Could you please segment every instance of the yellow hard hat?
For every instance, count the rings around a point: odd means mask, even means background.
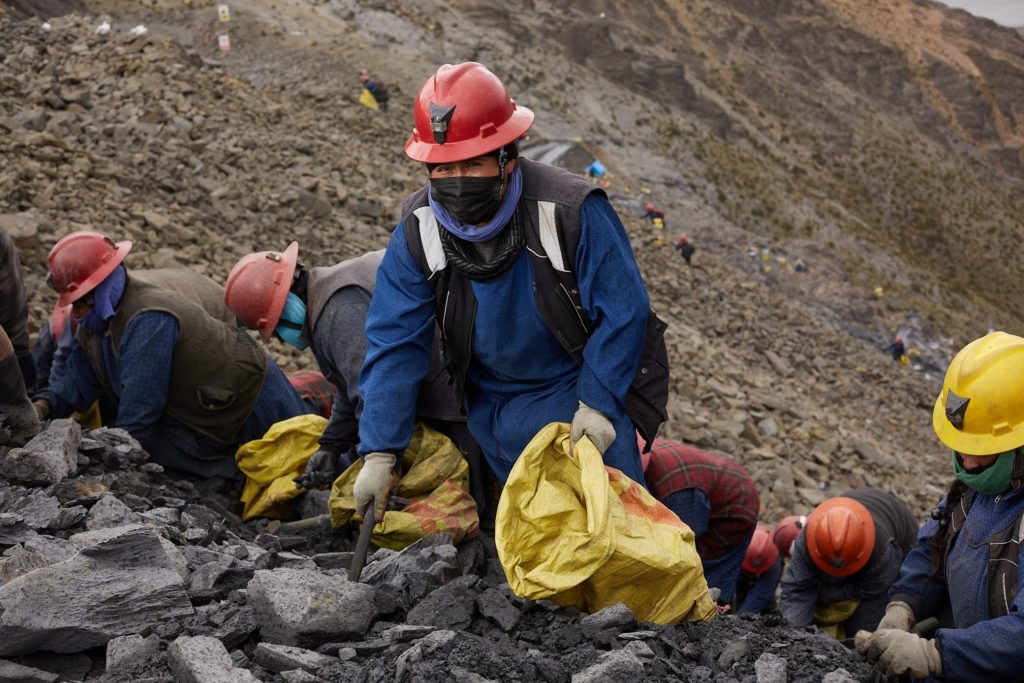
[[[1001,332],[993,332],[968,344],[954,358],[946,372],[942,390],[935,403],[933,414],[933,429],[942,443],[959,453],[982,456],[1006,452],[1024,445],[1024,369],[1024,338]]]

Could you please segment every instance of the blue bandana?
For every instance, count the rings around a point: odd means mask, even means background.
[[[126,274],[123,266],[119,265],[111,274],[92,290],[93,303],[89,312],[85,316],[75,319],[77,323],[93,334],[102,334],[106,332],[109,319],[116,315],[116,307],[119,303],[123,295],[126,281]]]
[[[308,343],[303,336],[303,329],[306,316],[306,304],[295,294],[289,291],[281,317],[275,331],[282,340],[300,350],[304,350],[308,347]]]
[[[449,232],[464,240],[472,242],[485,242],[497,236],[509,222],[513,215],[522,193],[522,181],[520,167],[517,165],[509,176],[508,188],[493,218],[486,224],[482,226],[464,224],[451,217],[440,203],[434,201],[431,192],[427,192],[429,205],[437,221]]]

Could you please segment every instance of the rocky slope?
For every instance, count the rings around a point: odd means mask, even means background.
[[[233,5],[233,52],[218,55],[212,47],[219,26],[213,5],[121,6],[109,37],[93,33],[99,19],[57,19],[48,33],[35,22],[3,22],[6,75],[0,95],[0,156],[0,220],[18,236],[33,286],[33,316],[38,325],[52,304],[42,281],[45,252],[61,233],[88,227],[136,241],[129,266],[189,265],[220,280],[242,253],[299,240],[307,263],[326,263],[386,244],[400,197],[423,181],[420,170],[400,156],[413,86],[445,55],[475,56],[494,65],[539,113],[530,142],[586,135],[585,145],[607,158],[614,176],[610,192],[630,230],[656,308],[669,321],[675,392],[665,433],[737,455],[751,468],[763,489],[766,522],[789,510],[805,511],[822,497],[862,483],[886,486],[924,513],[933,505],[944,479],[929,424],[929,409],[950,347],[942,321],[978,320],[961,306],[933,319],[935,304],[963,293],[937,284],[916,300],[898,281],[882,280],[889,293],[875,301],[865,288],[865,260],[909,278],[911,253],[849,224],[851,213],[829,189],[835,180],[823,166],[800,181],[777,179],[790,172],[775,158],[783,143],[757,146],[737,107],[709,109],[714,99],[684,55],[677,58],[675,76],[639,53],[622,62],[628,51],[651,50],[649,39],[614,49],[599,64],[568,39],[558,52],[569,58],[564,73],[551,74],[541,67],[552,52],[539,24],[605,27],[609,45],[622,43],[617,33],[652,20],[619,16],[609,4],[605,18],[579,9],[536,6],[513,36],[530,47],[508,68],[515,43],[488,30],[489,14],[461,2],[444,25],[424,24],[431,4],[405,6],[250,2]],[[670,230],[683,226],[698,240],[698,268],[687,270],[668,247],[656,247],[638,209],[649,197],[668,208]],[[393,85],[393,111],[377,115],[354,103],[353,74],[370,65]],[[781,209],[805,212],[808,225],[822,225],[822,206],[832,206],[826,245],[820,235],[786,239],[778,217],[764,209],[774,193]],[[921,373],[903,371],[880,352],[897,328],[924,350]],[[767,17],[738,2],[727,17],[782,30],[783,19],[797,17],[800,3]],[[836,120],[819,135],[843,137],[844,126],[868,126],[839,105],[813,109]],[[612,86],[618,68],[665,75],[659,86],[621,77],[637,94]],[[1013,182],[1011,175],[974,162],[996,190]],[[410,54],[407,60],[373,60],[384,48]],[[790,131],[794,156],[813,142]],[[276,347],[288,363],[309,364],[309,359]],[[126,31],[141,20],[151,31],[140,38]],[[791,263],[802,256],[810,271],[794,273]],[[913,133],[904,119],[892,118],[901,135]],[[750,182],[750,196],[736,194],[739,182]],[[783,136],[767,115],[755,119]],[[707,32],[720,27],[708,9]],[[482,27],[471,35],[462,28],[473,21]]]

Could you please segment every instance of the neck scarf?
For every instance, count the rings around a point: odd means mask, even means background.
[[[509,176],[508,188],[494,216],[484,226],[468,225],[460,222],[451,217],[441,204],[434,200],[431,191],[427,193],[429,205],[435,217],[444,229],[460,239],[470,242],[486,242],[497,236],[508,223],[514,214],[522,192],[522,184],[521,171],[518,164]]]
[[[91,308],[86,315],[76,320],[78,324],[93,334],[104,334],[109,326],[108,320],[116,314],[116,307],[120,302],[123,295],[126,281],[126,274],[123,266],[119,266],[92,291],[93,303]]]
[[[970,471],[964,468],[962,458],[954,451],[952,457],[954,473],[959,480],[977,492],[993,496],[1002,494],[1014,487],[1014,465],[1018,455],[1018,448],[1000,454],[993,463],[980,470]]]

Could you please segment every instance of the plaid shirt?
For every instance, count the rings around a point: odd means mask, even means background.
[[[328,419],[331,417],[333,401],[336,390],[333,384],[327,381],[322,372],[310,370],[301,370],[288,374],[288,381],[303,400],[306,405],[315,409],[316,413]]]
[[[737,462],[723,455],[707,452],[677,442],[658,439],[653,444],[650,462],[645,475],[649,487],[656,499],[663,500],[671,494],[684,489],[695,488],[704,492],[710,504],[711,511],[708,531],[696,540],[701,558],[712,559],[720,556],[747,539],[756,526],[760,509],[759,495],[748,471]]]

